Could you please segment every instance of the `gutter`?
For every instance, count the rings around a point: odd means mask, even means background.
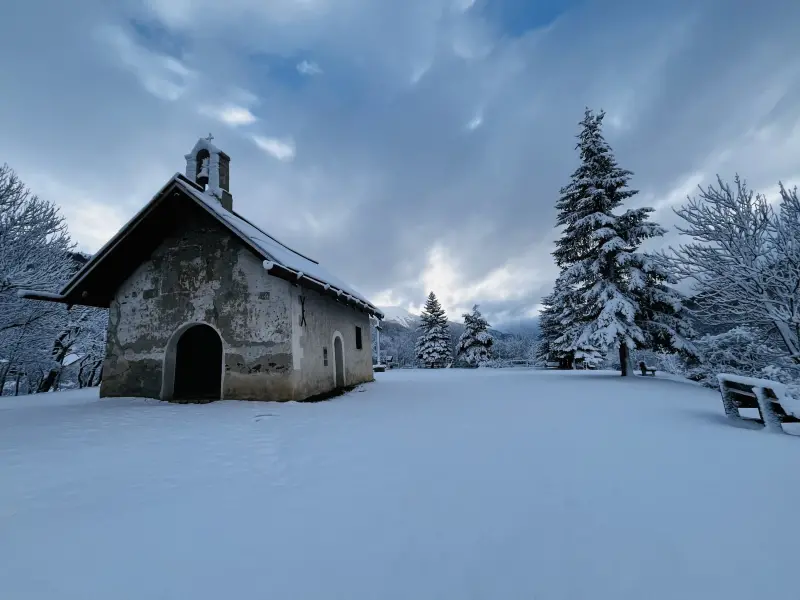
[[[333,293],[337,299],[345,300],[343,302],[354,304],[379,319],[383,319],[384,315],[376,308],[370,304],[344,291],[305,274],[301,271],[296,270],[270,260],[264,260],[262,264],[263,267],[268,273],[274,269],[277,271],[283,271],[294,277],[281,277],[288,280],[297,282],[304,281],[310,283],[324,291]]]

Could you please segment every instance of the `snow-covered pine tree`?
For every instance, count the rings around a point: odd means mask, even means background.
[[[551,347],[554,341],[561,336],[561,330],[558,318],[560,312],[555,302],[555,292],[552,292],[542,299],[542,308],[539,312],[539,338],[536,344],[535,355],[535,360],[539,363],[544,364],[558,360],[555,353]],[[560,365],[562,369],[565,365]]]
[[[584,314],[585,302],[581,294],[576,291],[576,286],[567,284],[566,278],[560,277],[555,291],[554,300],[557,310],[557,320],[561,335],[551,343],[551,351],[559,358],[559,362],[563,362],[564,368],[571,369],[579,365],[583,367],[598,367],[603,361],[606,352],[589,338],[582,337],[582,329],[585,325]]]
[[[418,329],[419,336],[416,345],[416,354],[419,364],[426,368],[439,368],[447,366],[450,362],[451,354],[449,327],[445,313],[434,293],[430,292],[420,318],[420,323]]]
[[[642,253],[635,256],[631,264],[631,279],[639,279],[629,286],[638,297],[640,311],[636,318],[646,337],[644,347],[655,352],[671,353],[677,352],[690,359],[697,356],[697,351],[691,340],[697,336],[692,323],[691,311],[685,306],[683,295],[669,285],[677,284],[677,280],[669,266],[657,255]]]
[[[458,341],[456,349],[456,358],[462,360],[471,366],[482,366],[491,359],[491,349],[494,342],[492,335],[488,331],[489,326],[488,322],[479,311],[478,305],[474,305],[471,313],[463,314],[465,329]]]
[[[561,190],[561,197],[556,205],[559,210],[557,224],[565,228],[553,254],[557,264],[562,269],[563,291],[556,299],[557,304],[564,307],[560,318],[565,333],[553,344],[562,351],[574,351],[576,358],[586,356],[587,360],[618,347],[622,376],[633,374],[631,350],[656,342],[664,348],[691,351],[691,345],[682,336],[687,330],[679,294],[666,286],[671,280],[662,263],[637,250],[645,239],[663,235],[665,230],[648,219],[652,208],[631,209],[618,216],[614,211],[638,192],[627,187],[632,172],[620,168],[602,134],[603,111],[596,114],[587,108],[578,137],[581,164],[573,174],[571,182]]]
[[[540,311],[539,330],[539,337],[535,351],[535,360],[542,365],[551,362],[559,362],[559,369],[571,369],[574,362],[575,350],[561,350],[557,343],[564,333],[564,326],[562,322],[562,315],[566,309],[565,303],[567,299],[564,287],[563,279],[559,277],[556,281],[553,291],[542,300],[543,307]]]

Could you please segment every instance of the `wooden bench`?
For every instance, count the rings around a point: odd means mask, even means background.
[[[783,432],[782,423],[799,423],[800,419],[786,413],[780,401],[785,397],[786,389],[784,385],[777,382],[728,374],[719,374],[718,378],[724,409],[727,417],[734,420],[745,419],[738,410],[742,408],[753,408],[758,409],[760,417],[756,420],[764,423],[765,429],[777,432]]]
[[[527,359],[509,359],[509,365],[513,367],[528,367],[532,366],[532,362]]]
[[[560,367],[560,363],[557,361],[547,361],[545,364],[545,368],[550,369],[556,369]]]
[[[655,376],[656,370],[656,368],[650,367],[646,365],[642,360],[639,364],[639,367],[641,371],[641,375],[643,376],[647,376],[648,374],[652,376]]]

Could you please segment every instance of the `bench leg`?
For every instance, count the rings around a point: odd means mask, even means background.
[[[724,410],[727,417],[733,420],[741,420],[742,418],[739,412],[737,404],[722,382],[720,382],[720,389]]]
[[[766,430],[777,433],[783,433],[783,430],[780,418],[775,412],[771,400],[767,397],[763,388],[757,387],[753,387],[753,392],[755,393],[759,407],[759,411]]]

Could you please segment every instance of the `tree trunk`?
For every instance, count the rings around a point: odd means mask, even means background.
[[[18,371],[16,375],[15,384],[15,389],[14,396],[18,396],[19,394],[19,388],[21,376],[21,372]]]
[[[782,321],[774,320],[773,322],[787,349],[790,355],[791,360],[796,364],[800,363],[800,344],[788,324]]]
[[[37,393],[45,393],[50,391],[54,387],[58,373],[57,369],[50,369],[46,376],[42,380],[37,389]]]
[[[79,389],[84,387],[84,373],[85,365],[81,363],[77,376],[77,381]]]
[[[68,337],[68,332],[62,332],[55,341],[51,353],[52,358],[58,366],[51,368],[40,384],[38,391],[39,393],[48,392],[52,389],[57,389],[58,380],[63,369],[63,362],[68,354],[72,344],[64,344]]]
[[[634,375],[634,369],[630,350],[625,343],[621,343],[619,349],[619,356],[621,371],[621,376],[625,377]]]

